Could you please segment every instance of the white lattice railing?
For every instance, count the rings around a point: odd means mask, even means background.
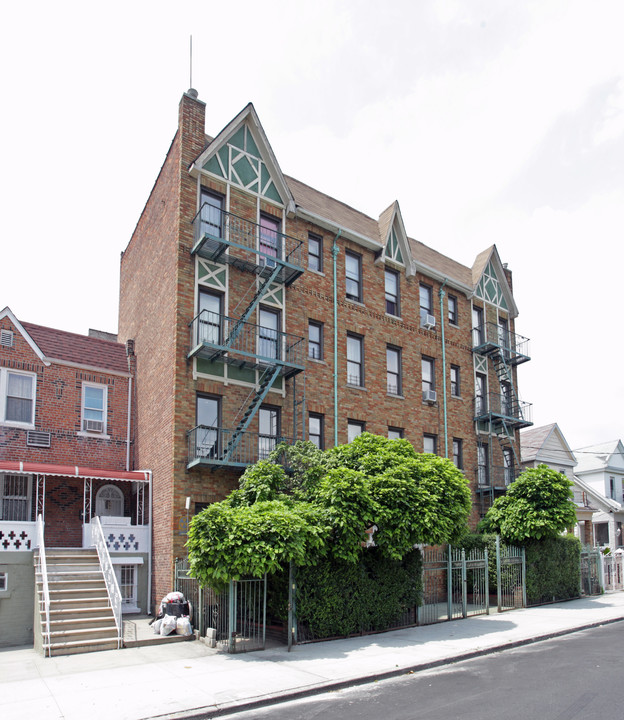
[[[117,580],[110,557],[99,517],[94,517],[91,523],[93,544],[96,548],[107,589],[110,604],[113,611],[117,628],[117,635],[118,647],[121,647],[122,639],[122,599]]]
[[[44,539],[44,527],[42,515],[39,515],[36,523],[37,531],[38,558],[37,563],[37,570],[40,574],[42,586],[44,611],[45,622],[42,630],[44,655],[51,655],[50,644],[50,600]]]
[[[31,551],[36,547],[37,527],[36,522],[24,522],[4,520],[0,522],[0,551]]]

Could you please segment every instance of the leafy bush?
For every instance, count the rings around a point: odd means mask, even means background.
[[[356,564],[333,558],[328,558],[313,566],[297,569],[297,621],[301,632],[313,638],[326,638],[363,632],[388,629],[397,623],[406,609],[414,608],[422,602],[421,556],[419,550],[413,550],[400,561],[387,559],[379,549],[371,549],[362,556],[362,561]]]
[[[578,597],[580,592],[580,561],[581,545],[579,540],[570,535],[536,541],[526,543],[526,573],[527,605],[533,605],[556,600],[563,600]]]

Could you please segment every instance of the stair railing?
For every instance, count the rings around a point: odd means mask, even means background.
[[[117,580],[107,547],[103,531],[99,517],[95,516],[91,521],[92,533],[92,541],[96,548],[107,590],[110,605],[113,611],[114,616],[117,629],[117,638],[118,648],[121,648],[122,642],[122,599]]]
[[[43,645],[44,655],[51,656],[50,629],[50,598],[45,550],[44,537],[44,527],[42,515],[40,513],[37,519],[37,538],[38,554],[37,569],[41,577],[45,618],[45,628],[43,632]]]

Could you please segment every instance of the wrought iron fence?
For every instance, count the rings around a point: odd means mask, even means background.
[[[600,579],[601,567],[601,554],[599,550],[591,548],[584,548],[581,552],[581,595],[596,595],[601,593],[601,583]]]
[[[267,583],[266,578],[247,578],[236,581],[232,580],[222,591],[216,591],[209,587],[202,587],[196,579],[189,576],[188,559],[177,559],[175,563],[175,590],[183,593],[186,599],[193,603],[193,625],[203,637],[210,627],[216,631],[216,643],[218,648],[231,653],[238,653],[264,649],[266,640],[266,595]]]

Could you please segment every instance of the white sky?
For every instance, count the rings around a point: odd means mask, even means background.
[[[207,132],[214,135],[251,100],[254,104],[283,171],[375,217],[398,198],[409,235],[470,266],[477,253],[494,242],[514,273],[518,332],[531,338],[532,361],[519,369],[522,399],[533,403],[535,425],[557,421],[572,448],[624,436],[621,414],[624,385],[621,283],[624,206],[624,4],[619,0],[439,0],[386,0],[386,6],[370,0],[191,2],[43,2],[39,0],[5,7],[0,32],[1,110],[0,219],[3,264],[0,309],[8,304],[19,319],[83,333],[90,327],[116,332],[119,258],[128,241],[176,130],[178,101],[189,85],[189,35],[194,35],[193,85],[207,104]]]

